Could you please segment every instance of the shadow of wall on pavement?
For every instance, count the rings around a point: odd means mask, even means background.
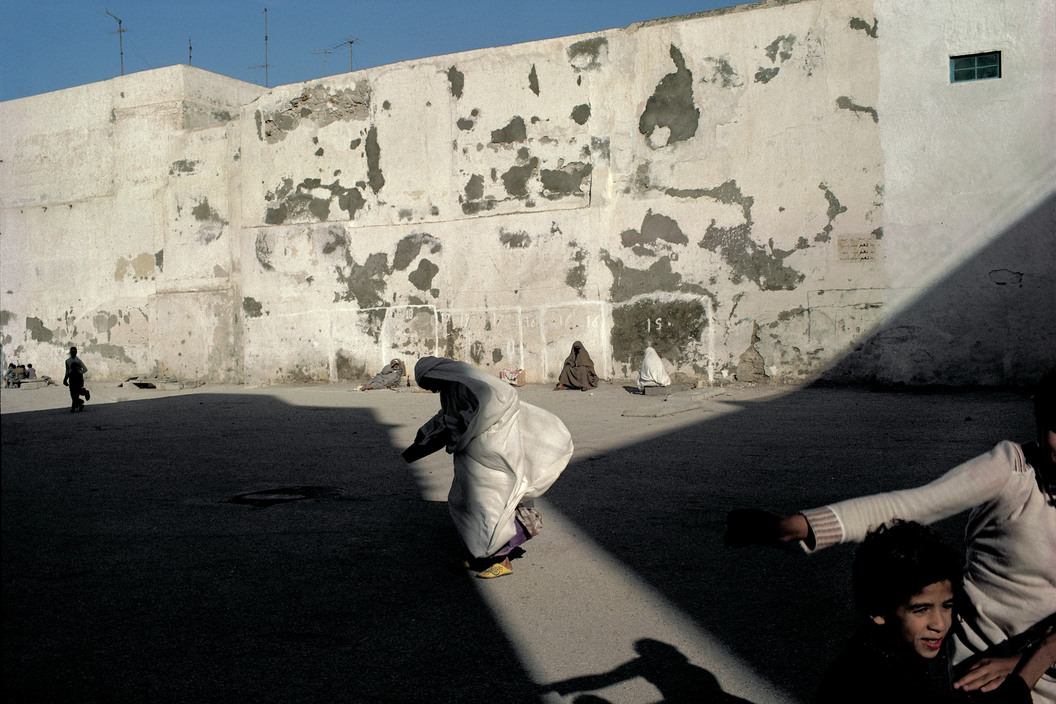
[[[587,532],[594,541],[652,586],[763,676],[802,701],[811,700],[825,668],[857,625],[851,597],[850,568],[853,546],[839,546],[808,557],[798,551],[767,548],[730,549],[722,545],[726,513],[733,508],[758,507],[788,513],[859,495],[919,485],[1005,439],[1029,439],[1033,427],[1027,394],[1013,391],[885,391],[836,387],[795,390],[773,398],[736,404],[737,412],[721,414],[722,397],[706,404],[703,421],[649,441],[592,453],[589,459],[576,459],[547,495],[548,502]],[[935,526],[956,549],[963,549],[964,513]],[[582,437],[575,418],[566,419],[575,437]],[[630,395],[624,404],[650,400]]]
[[[4,691],[9,701],[231,702],[480,701],[501,678],[509,701],[536,701],[532,684],[473,586],[471,575],[454,562],[459,545],[444,503],[423,501],[385,428],[365,409],[291,406],[268,396],[202,394],[128,403],[91,405],[79,415],[60,410],[2,415]]]

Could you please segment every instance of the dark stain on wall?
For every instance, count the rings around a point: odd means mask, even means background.
[[[472,130],[476,123],[472,120],[467,118],[459,118],[456,122],[457,127],[463,131],[467,131]]]
[[[536,171],[539,161],[537,157],[530,157],[527,149],[522,147],[518,150],[517,163],[501,175],[501,177],[506,193],[512,197],[524,197],[528,195],[527,182]]]
[[[159,272],[163,272],[164,256],[164,250],[162,249],[155,253],[154,257],[155,261],[155,267]]]
[[[483,342],[476,340],[470,346],[469,354],[475,365],[479,367],[481,366],[485,355],[485,348]]]
[[[818,188],[822,190],[828,203],[827,213],[828,221],[822,232],[816,234],[814,239],[818,242],[827,242],[831,239],[831,235],[835,218],[847,210],[847,208],[841,204],[834,194],[823,181],[819,184]]]
[[[627,362],[630,369],[637,370],[642,360],[645,347],[651,345],[662,358],[677,365],[682,365],[687,359],[689,350],[699,346],[702,335],[707,327],[707,314],[704,304],[700,299],[668,301],[653,299],[642,299],[630,305],[614,306],[612,310],[612,326],[610,336],[614,359]]]
[[[544,191],[544,196],[551,199],[562,197],[568,195],[581,195],[585,193],[583,183],[592,172],[592,165],[580,162],[571,162],[564,165],[559,169],[543,169],[540,174],[540,178]]]
[[[265,270],[270,271],[275,270],[271,262],[272,249],[266,232],[261,231],[256,235],[255,246],[255,252],[257,260]]]
[[[25,321],[25,328],[32,340],[40,342],[49,343],[53,341],[54,337],[54,332],[45,326],[41,319],[34,317],[27,317]]]
[[[523,118],[519,116],[514,116],[506,126],[500,129],[491,131],[491,144],[502,144],[523,143],[526,139],[526,126]]]
[[[755,82],[765,84],[777,76],[780,70],[779,67],[765,68],[761,66],[754,76]]]
[[[384,253],[371,253],[363,264],[358,264],[345,248],[345,266],[335,266],[337,282],[344,285],[344,290],[335,291],[335,301],[356,302],[360,308],[373,308],[385,306],[383,295],[386,287],[386,278],[389,272],[387,258]]]
[[[368,166],[368,182],[373,192],[377,194],[384,185],[385,181],[380,166],[380,148],[377,138],[377,127],[372,125],[369,129],[366,136],[365,150]]]
[[[499,238],[502,246],[508,249],[521,248],[526,248],[530,246],[532,241],[530,236],[526,231],[510,232],[502,229],[499,234]]]
[[[600,259],[609,269],[613,278],[610,294],[611,302],[618,303],[645,294],[655,293],[659,291],[680,292],[701,294],[705,292],[703,288],[695,284],[683,282],[681,274],[672,271],[671,260],[668,256],[661,257],[646,270],[629,267],[619,258],[613,258],[607,251],[601,250]]]
[[[530,91],[531,90],[537,97],[540,93],[538,77],[535,64],[533,64],[530,70],[528,78]]]
[[[655,243],[659,240],[673,244],[684,245],[688,244],[688,238],[681,230],[677,222],[671,217],[653,213],[651,208],[643,218],[641,230],[628,229],[621,233],[621,244],[625,247],[631,248],[637,254],[641,256],[655,256],[655,251],[646,246]]]
[[[343,380],[355,380],[368,378],[368,374],[365,363],[357,363],[342,351],[338,351],[335,356],[335,363],[337,378]]]
[[[413,261],[421,252],[423,248],[428,248],[429,254],[438,254],[442,248],[441,242],[428,233],[413,233],[402,238],[397,244],[392,269],[394,271],[402,271],[407,269]]]
[[[223,220],[217,211],[209,205],[207,197],[203,197],[191,211],[196,220],[203,222],[214,222],[226,225],[227,221]]]
[[[581,104],[574,107],[571,113],[571,119],[580,125],[584,125],[589,119],[591,115],[591,108],[589,104]]]
[[[464,74],[458,70],[452,65],[447,71],[447,76],[452,96],[459,100],[462,96],[465,82]]]
[[[877,28],[878,30],[878,20],[874,18],[871,26],[867,21],[857,17],[852,17],[849,22],[849,27],[852,29],[864,31],[868,36],[874,39],[878,37]]]
[[[665,143],[657,146],[661,147],[692,138],[696,132],[699,120],[700,110],[694,105],[692,86],[693,78],[679,49],[671,44],[669,54],[676,67],[676,72],[668,74],[658,83],[653,93],[648,99],[639,121],[639,132],[649,140],[656,129],[664,127],[669,129],[670,133]]]
[[[842,96],[837,99],[836,103],[838,108],[850,111],[854,113],[865,113],[870,115],[875,123],[878,123],[878,113],[876,109],[871,107],[863,106],[855,104],[851,98],[846,96]]]
[[[569,246],[574,249],[572,260],[576,262],[576,265],[569,268],[566,274],[565,283],[570,287],[576,290],[580,298],[585,298],[584,290],[586,285],[586,267],[585,262],[587,258],[587,251],[583,248],[578,246],[577,241],[569,242]]]
[[[186,173],[194,173],[199,162],[194,160],[177,160],[170,165],[169,175],[176,175]]]
[[[492,353],[492,363],[497,364],[502,361],[503,357],[502,349],[498,348],[493,348]]]
[[[784,259],[794,251],[775,250],[771,239],[769,251],[754,241],[751,236],[751,222],[728,228],[716,227],[714,219],[698,244],[703,248],[719,253],[731,268],[730,280],[737,285],[744,278],[754,282],[763,290],[793,290],[806,276],[783,264]],[[801,249],[807,246],[801,241],[797,249]]]
[[[607,46],[607,39],[603,37],[590,38],[573,43],[567,50],[567,56],[571,65],[580,70],[596,70],[602,67],[602,52]]]
[[[722,88],[738,87],[742,84],[741,80],[735,70],[726,58],[716,57],[708,57],[703,61],[713,69],[710,76],[701,77],[701,82],[706,83],[720,84]]]
[[[253,318],[262,317],[263,313],[261,303],[252,297],[243,297],[242,308],[247,318]]]
[[[431,288],[433,279],[439,271],[439,267],[428,259],[424,258],[419,261],[417,269],[408,275],[408,279],[418,290],[430,292],[435,299],[439,295],[439,290]]]

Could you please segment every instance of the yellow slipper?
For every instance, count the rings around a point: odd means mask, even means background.
[[[512,568],[508,567],[501,562],[495,564],[480,572],[476,576],[483,579],[490,579],[512,574]]]

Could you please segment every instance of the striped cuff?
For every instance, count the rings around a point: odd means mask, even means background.
[[[838,515],[828,506],[811,509],[800,512],[808,520],[814,542],[812,546],[801,540],[801,545],[806,552],[812,552],[836,545],[842,542],[844,535],[843,525]]]

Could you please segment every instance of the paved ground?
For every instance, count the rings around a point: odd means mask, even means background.
[[[542,503],[545,530],[514,563],[514,576],[478,581],[456,563],[458,543],[443,502],[450,479],[450,459],[441,453],[408,467],[398,454],[438,406],[436,396],[412,390],[357,392],[341,385],[160,391],[96,384],[86,411],[70,415],[65,388],[2,391],[2,432],[3,691],[7,702],[562,702],[632,704],[651,702],[807,702],[822,669],[852,626],[846,573],[852,551],[841,547],[813,557],[777,550],[731,550],[722,546],[723,517],[733,506],[758,505],[787,511],[861,493],[918,484],[1005,438],[1024,439],[1032,432],[1026,395],[1004,391],[883,392],[843,388],[737,387],[641,397],[615,382],[588,394],[527,385],[519,394],[565,419],[577,444],[573,462]],[[963,515],[939,526],[958,541]]]

